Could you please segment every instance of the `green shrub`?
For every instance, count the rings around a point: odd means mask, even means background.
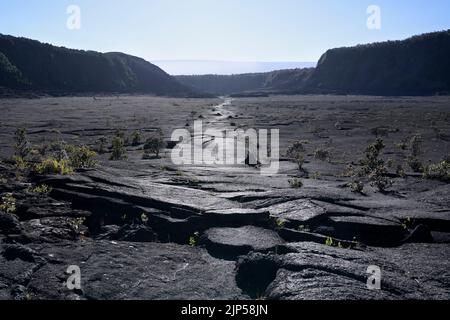
[[[385,191],[392,186],[393,182],[387,177],[387,173],[388,173],[386,168],[384,165],[380,165],[372,171],[369,175],[369,179],[371,182],[371,186],[378,188],[378,190],[383,192]]]
[[[93,151],[87,146],[76,146],[68,145],[66,149],[69,154],[69,159],[70,165],[74,168],[78,169],[83,168],[89,168],[93,167],[98,163],[94,159],[97,155],[97,153]]]
[[[374,143],[369,144],[365,151],[364,158],[360,160],[361,168],[359,172],[358,171],[358,176],[368,178],[372,186],[383,192],[392,186],[392,181],[387,178],[388,171],[384,160],[380,158],[381,153],[385,147],[383,140],[378,138]]]
[[[14,146],[15,152],[15,156],[19,157],[24,158],[29,154],[30,150],[30,144],[27,137],[27,133],[25,128],[18,128],[15,133],[14,139],[15,143]]]
[[[199,243],[199,236],[200,236],[199,232],[195,232],[193,236],[189,237],[189,240],[188,241],[190,246],[194,247],[198,245]]]
[[[79,233],[81,226],[85,223],[86,219],[87,218],[82,217],[80,218],[76,218],[70,221],[70,227],[77,233]]]
[[[334,247],[338,248],[343,249],[344,247],[340,241],[333,240],[333,238],[329,237],[325,240],[325,245],[327,246]],[[351,249],[351,245],[350,247],[347,249]]]
[[[1,211],[12,214],[15,213],[16,209],[16,200],[13,195],[12,193],[8,193],[4,195],[3,195],[1,199],[0,210]]]
[[[48,158],[43,160],[41,160],[43,161],[35,166],[35,171],[40,174],[58,174],[65,175],[73,173],[73,168],[72,168],[67,160],[60,160],[53,158]]]
[[[340,175],[340,177],[352,177],[356,175],[355,169],[352,164],[347,164],[343,172]]]
[[[361,175],[365,175],[369,174],[373,171],[379,166],[384,165],[384,161],[378,158],[385,147],[384,143],[382,139],[378,139],[373,143],[368,145],[365,151],[364,158],[360,160],[360,165],[362,166],[361,171]]]
[[[286,222],[285,220],[281,219],[276,219],[275,222],[275,227],[277,230],[281,230],[281,229],[285,228]]]
[[[161,151],[165,146],[165,143],[163,137],[161,133],[157,134],[153,135],[147,139],[144,145],[144,150],[146,154],[153,154],[157,156],[158,158]]]
[[[445,182],[450,182],[450,162],[443,160],[441,162],[427,166],[424,171],[424,178],[429,179],[437,180]]]
[[[409,217],[401,221],[401,225],[404,230],[413,230],[415,223],[414,219],[412,219]]]
[[[193,247],[197,246],[197,241],[195,237],[191,236],[189,239],[189,245]]]
[[[136,131],[133,132],[131,136],[132,144],[132,146],[137,146],[141,144],[142,137],[140,132],[136,130]]]
[[[302,141],[297,141],[288,147],[288,148],[286,152],[286,156],[296,163],[299,171],[304,171],[303,167],[305,160],[304,155],[305,149]]]
[[[291,159],[296,159],[305,152],[305,149],[302,142],[300,141],[296,141],[290,146],[288,148],[286,152],[286,156]]]
[[[110,160],[118,161],[119,160],[124,160],[128,158],[123,138],[119,137],[121,136],[117,136],[113,138],[112,143],[112,152],[110,158]]]
[[[334,246],[334,242],[332,238],[330,237],[328,237],[325,242],[325,245],[328,246]]]

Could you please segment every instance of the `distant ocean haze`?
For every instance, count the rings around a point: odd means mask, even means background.
[[[211,74],[226,75],[250,73],[256,73],[269,72],[277,70],[316,67],[316,62],[297,62],[293,61],[275,62],[240,61],[226,61],[204,60],[157,60],[152,62],[171,75],[196,75]]]

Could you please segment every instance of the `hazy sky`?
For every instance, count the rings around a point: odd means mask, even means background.
[[[191,59],[199,60],[258,61],[317,61],[321,54],[328,48],[392,39],[400,39],[416,34],[450,28],[450,0],[230,0],[57,0],[0,0],[0,33],[23,36],[58,45],[74,48],[102,51],[121,51],[151,60]],[[381,30],[370,30],[366,27],[367,7],[373,4],[380,6],[382,21]],[[66,27],[67,5],[78,5],[81,9],[81,30],[70,30]]]

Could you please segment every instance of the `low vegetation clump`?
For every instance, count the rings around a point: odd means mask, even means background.
[[[97,151],[99,154],[103,154],[107,152],[106,148],[107,142],[107,141],[106,137],[102,136],[97,141]]]
[[[303,155],[298,155],[294,160],[297,165],[298,169],[298,170],[303,172],[304,170],[303,166],[305,162],[305,159]]]
[[[412,156],[408,156],[407,161],[408,166],[416,173],[421,173],[424,171],[424,167],[421,161],[417,158]]]
[[[180,177],[185,175],[183,171],[181,170],[177,170],[175,173],[175,175]]]
[[[315,172],[309,177],[312,179],[316,180],[320,179],[321,175],[321,173],[316,171],[317,172]]]
[[[311,231],[310,227],[306,225],[300,225],[299,224],[298,231],[303,232],[310,233]]]
[[[332,238],[330,237],[328,237],[325,242],[325,245],[328,246],[333,246],[334,242]]]
[[[351,177],[355,176],[355,169],[353,165],[349,164],[348,164],[343,171],[339,176],[342,177]]]
[[[395,146],[401,150],[405,151],[405,149],[406,151],[408,147],[408,143],[405,141],[401,141],[401,142],[396,144]]]
[[[39,152],[42,157],[53,157],[58,159],[62,159],[66,158],[67,160],[67,154],[65,150],[65,142],[61,141],[51,141],[53,142],[45,143],[39,147]]]
[[[43,145],[40,149],[41,156],[45,159],[54,159],[59,162],[63,162],[73,169],[78,169],[89,168],[94,167],[97,163],[95,160],[97,153],[85,145],[78,146],[69,144],[64,141],[60,140],[61,141],[54,141],[48,144]]]
[[[89,168],[96,165],[94,158],[98,155],[88,147],[84,145],[80,146],[71,145],[61,140],[44,144],[34,149],[31,148],[26,133],[25,129],[21,128],[16,131],[14,139],[14,155],[13,160],[16,170],[23,171],[30,169],[34,172],[40,174],[59,174],[64,175],[73,173],[74,169]]]
[[[83,217],[79,217],[81,218],[76,218],[70,221],[70,226],[76,233],[80,233],[81,226],[85,223],[86,219]]]
[[[93,151],[88,147],[84,145],[78,146],[68,144],[63,141],[56,141],[42,147],[41,152],[43,159],[34,166],[34,171],[40,174],[59,174],[63,175],[72,174],[74,170],[94,167],[97,163],[95,160],[97,153]]]
[[[68,152],[69,162],[72,167],[76,169],[89,168],[96,166],[97,162],[94,160],[97,155],[97,153],[93,151],[87,146],[79,146],[67,145],[66,150]]]
[[[303,182],[298,178],[295,178],[288,180],[288,182],[291,188],[298,189],[303,187]]]
[[[12,193],[7,193],[1,197],[0,211],[4,212],[5,213],[12,214],[16,212],[16,200],[13,195]]]
[[[318,149],[316,149],[314,155],[315,159],[323,161],[329,161],[331,157],[331,154],[329,150],[320,148]]]
[[[369,179],[371,183],[371,186],[375,187],[380,191],[385,191],[392,186],[393,182],[389,179],[387,175],[388,173],[386,166],[382,165],[375,168],[376,169],[369,174]]]
[[[422,153],[422,136],[420,135],[414,135],[410,140],[409,146],[410,150],[410,154],[407,158],[407,162],[409,166],[414,172],[419,173],[423,172],[424,171],[424,167],[422,163],[419,158]]]
[[[68,161],[69,160],[59,160],[55,158],[47,158],[38,163],[35,167],[35,171],[39,174],[57,174],[64,175],[71,174],[73,173],[73,169],[70,165]]]
[[[428,166],[424,169],[424,178],[429,179],[437,180],[449,183],[450,181],[450,163],[446,160],[444,160],[436,164],[432,164]]]
[[[286,224],[286,221],[282,219],[276,219],[275,222],[275,227],[277,230],[281,230],[281,229],[285,228]]]
[[[112,141],[112,150],[110,158],[110,160],[116,161],[120,160],[124,160],[128,158],[124,140],[119,136],[115,136]]]
[[[416,157],[420,156],[422,153],[422,136],[420,135],[415,135],[411,138],[410,143],[411,156]]]
[[[396,169],[396,173],[399,177],[403,178],[406,177],[406,173],[402,165],[399,164]]]
[[[194,235],[190,236],[189,239],[189,245],[193,247],[198,246],[199,242],[199,238],[200,236],[199,232],[195,232]]]
[[[19,171],[23,171],[29,168],[30,166],[28,162],[25,158],[24,158],[20,156],[17,155],[13,156],[13,161],[15,169]]]
[[[333,238],[329,237],[328,237],[325,242],[326,247],[327,246],[334,247],[342,249],[352,249],[352,246],[344,247],[340,241],[333,240]]]
[[[149,223],[149,219],[147,215],[148,214],[142,213],[140,217],[141,221],[144,225],[147,225],[148,221]]]
[[[364,183],[360,181],[356,180],[349,183],[348,186],[351,190],[352,192],[362,194],[364,193]]]
[[[404,230],[412,230],[414,227],[415,223],[414,219],[412,219],[409,217],[401,221],[401,225]]]
[[[43,195],[49,194],[52,190],[52,187],[48,185],[44,184],[40,184],[42,185],[39,185],[29,189],[30,192]]]

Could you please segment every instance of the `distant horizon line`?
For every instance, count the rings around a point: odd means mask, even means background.
[[[216,62],[237,63],[314,63],[318,63],[314,61],[290,60],[242,60],[210,59],[151,59],[148,61],[155,62]]]
[[[230,75],[256,73],[265,73],[278,70],[312,68],[317,66],[317,62],[293,61],[252,61],[222,60],[185,60],[177,59],[173,60],[167,59],[165,60],[150,60],[150,62],[158,66],[169,74],[174,76],[187,75],[208,75],[212,74],[219,75]]]

